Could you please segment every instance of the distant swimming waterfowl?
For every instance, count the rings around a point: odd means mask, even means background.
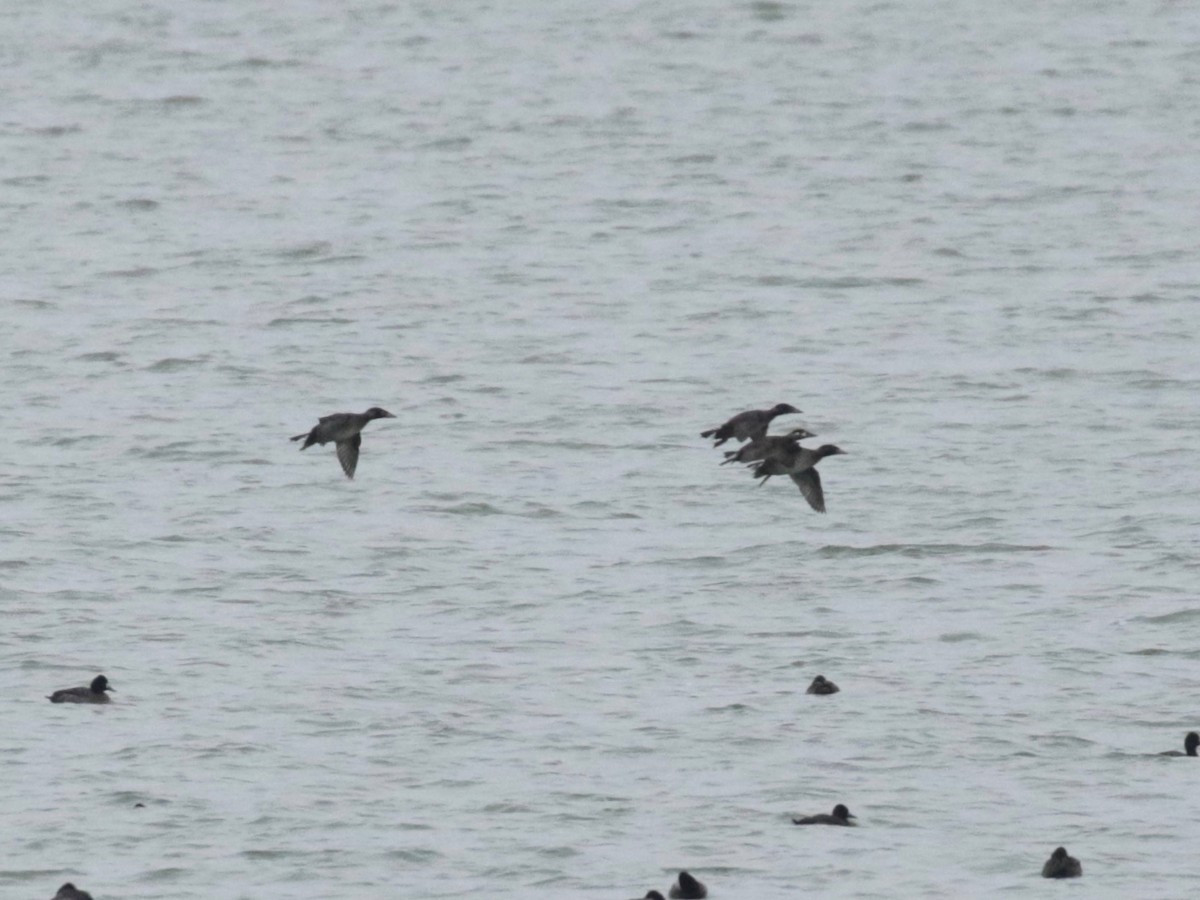
[[[1197,757],[1197,748],[1200,747],[1200,735],[1195,732],[1190,732],[1186,735],[1184,744],[1185,748],[1185,752],[1174,750],[1162,752],[1159,755],[1176,757],[1183,756]]]
[[[764,437],[771,421],[779,415],[800,413],[801,411],[786,403],[781,403],[768,410],[751,410],[737,414],[719,427],[702,432],[701,437],[714,437],[714,447],[718,447],[732,437],[739,441]]]
[[[307,433],[294,436],[289,440],[296,441],[304,438],[305,442],[300,449],[303,450],[315,443],[323,445],[331,441],[335,442],[339,461],[347,477],[353,479],[358,459],[362,430],[370,421],[380,418],[394,418],[394,415],[379,407],[373,407],[362,413],[337,413],[319,418],[319,423]]]
[[[639,900],[665,900],[662,894],[656,890],[650,890]]]
[[[1068,855],[1067,850],[1060,846],[1052,854],[1043,867],[1041,875],[1045,878],[1065,878],[1080,877],[1082,873],[1082,868],[1079,860]]]
[[[794,825],[811,825],[815,824],[845,826],[852,826],[856,824],[848,820],[858,818],[850,813],[847,807],[842,804],[837,804],[833,809],[832,814],[820,814],[792,819]]]
[[[827,680],[823,675],[817,675],[805,693],[810,694],[825,695],[837,693],[840,690],[837,685],[832,682]]]
[[[707,897],[707,889],[705,885],[685,871],[681,871],[676,882],[669,890],[669,897],[673,900],[700,900]]]
[[[779,453],[783,448],[800,440],[818,436],[802,428],[795,428],[785,434],[779,435],[768,435],[755,439],[744,445],[738,450],[724,452],[725,458],[721,465],[737,462],[742,463],[749,463],[766,459]]]
[[[820,476],[814,466],[827,456],[847,453],[834,445],[823,445],[815,450],[800,447],[798,443],[779,447],[772,455],[753,468],[754,477],[762,479],[761,484],[774,475],[788,475],[798,487],[811,508],[820,514],[826,512]]]
[[[103,675],[98,675],[88,686],[71,688],[58,690],[47,697],[54,703],[109,703],[110,699],[105,692],[115,690],[108,685],[107,678]]]
[[[53,900],[93,900],[92,895],[88,892],[77,889],[72,883],[68,882],[60,887]]]

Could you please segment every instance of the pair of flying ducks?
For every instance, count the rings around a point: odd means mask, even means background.
[[[798,441],[817,436],[803,428],[795,428],[782,435],[767,435],[769,424],[777,417],[786,414],[796,414],[802,412],[785,402],[766,410],[751,410],[737,414],[719,427],[702,432],[700,436],[714,439],[714,447],[719,447],[731,438],[746,443],[737,451],[726,451],[723,465],[734,462],[751,465],[754,477],[761,479],[760,485],[774,475],[788,475],[799,488],[805,499],[816,512],[825,513],[825,505],[821,479],[815,467],[825,457],[847,452],[834,445],[828,444],[812,449],[802,447]]]

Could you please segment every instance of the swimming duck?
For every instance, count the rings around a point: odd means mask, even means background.
[[[746,440],[764,437],[771,421],[779,415],[800,413],[801,411],[786,403],[781,403],[768,410],[751,410],[737,414],[719,427],[702,432],[701,437],[714,437],[714,447],[718,447],[732,437],[741,442]]]
[[[826,695],[836,693],[840,690],[837,685],[832,682],[827,680],[823,675],[817,675],[808,688],[806,694]]]
[[[824,457],[847,453],[834,445],[824,445],[814,450],[801,447],[796,443],[778,447],[772,455],[753,467],[754,477],[762,479],[760,485],[774,475],[788,475],[798,487],[812,509],[819,513],[825,513],[824,497],[820,477],[815,467]]]
[[[649,890],[641,900],[665,900],[662,894],[656,890]]]
[[[301,434],[291,437],[290,441],[297,441],[304,438],[305,442],[300,449],[303,450],[315,443],[323,445],[331,441],[335,442],[339,461],[347,477],[353,479],[358,459],[362,430],[370,421],[380,418],[394,418],[394,415],[379,407],[373,407],[362,413],[337,413],[321,417],[318,423],[306,434]]]
[[[685,871],[681,871],[676,882],[672,886],[669,891],[669,897],[673,900],[700,900],[707,897],[707,889],[705,885]]]
[[[837,804],[833,809],[832,814],[820,814],[791,819],[795,825],[809,825],[816,824],[846,826],[852,826],[856,824],[848,820],[856,818],[844,804]]]
[[[1060,846],[1052,854],[1043,867],[1041,875],[1045,878],[1065,878],[1080,877],[1082,873],[1082,868],[1079,860],[1068,855],[1067,850]]]
[[[763,460],[778,453],[783,447],[801,440],[817,436],[803,428],[796,428],[782,435],[769,435],[757,438],[746,444],[736,451],[728,451],[724,453],[725,458],[721,465],[725,465],[733,462],[748,463]]]
[[[103,675],[98,675],[88,686],[71,688],[58,690],[47,697],[54,703],[109,703],[110,699],[105,692],[115,690],[108,685],[107,678]]]
[[[93,900],[92,895],[88,892],[77,889],[72,883],[68,882],[60,887],[53,900]]]
[[[1177,750],[1166,751],[1159,754],[1159,755],[1176,757],[1183,756],[1197,757],[1197,748],[1200,747],[1200,735],[1195,732],[1189,732],[1185,738],[1185,752],[1181,752]]]

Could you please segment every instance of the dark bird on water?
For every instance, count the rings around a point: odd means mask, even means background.
[[[379,407],[373,407],[362,413],[337,413],[322,417],[309,433],[293,436],[290,440],[297,441],[303,438],[305,442],[299,449],[303,450],[315,443],[323,445],[331,441],[335,442],[339,461],[347,477],[353,479],[357,464],[361,442],[361,432],[370,421],[380,418],[395,418],[394,415]]]
[[[110,699],[105,692],[115,690],[108,685],[107,678],[103,675],[99,675],[87,686],[57,690],[47,697],[54,703],[109,703]]]
[[[639,900],[665,900],[662,894],[656,890],[650,890]]]
[[[836,693],[840,690],[836,684],[828,680],[822,675],[816,676],[806,692],[808,694],[823,695],[827,695]]]
[[[1068,855],[1067,850],[1060,846],[1053,853],[1043,866],[1042,873],[1043,878],[1065,878],[1080,877],[1082,873],[1082,868],[1079,860]]]
[[[60,887],[53,900],[93,900],[92,895],[88,892],[77,889],[72,883],[68,882]]]
[[[852,826],[856,824],[848,820],[856,818],[844,804],[837,804],[831,814],[820,814],[798,818],[793,818],[793,824],[800,825],[809,825],[816,824],[846,826]]]
[[[725,459],[720,465],[724,465],[735,462],[742,463],[750,463],[766,459],[779,453],[786,447],[801,440],[818,436],[802,428],[796,428],[782,435],[768,435],[753,440],[735,451],[728,451],[724,453]]]
[[[797,442],[782,447],[753,468],[754,477],[762,479],[762,484],[773,475],[788,475],[798,487],[812,509],[819,513],[826,512],[820,476],[814,467],[825,457],[847,453],[834,445],[824,445],[814,450],[801,447]]]
[[[673,900],[702,900],[707,897],[707,889],[705,885],[685,871],[681,871],[677,880],[669,890],[669,897]]]
[[[1185,748],[1185,752],[1174,750],[1163,752],[1157,755],[1177,757],[1182,756],[1197,757],[1197,748],[1200,747],[1200,735],[1195,732],[1190,732],[1186,735],[1184,744]]]
[[[701,437],[714,437],[714,447],[719,447],[730,438],[734,438],[740,442],[750,439],[757,439],[765,436],[770,422],[779,415],[800,413],[801,411],[786,403],[781,403],[768,410],[751,410],[737,414],[719,427],[702,432]]]

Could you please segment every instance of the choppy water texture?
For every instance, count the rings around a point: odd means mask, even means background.
[[[721,898],[1047,896],[1039,866],[1059,843],[1081,859],[1088,897],[1182,897],[1200,885],[1195,761],[1155,758],[1200,725],[1196,362],[1200,18],[1189,3],[375,3],[19,2],[4,14],[0,281],[4,308],[3,584],[0,893],[48,898],[65,879],[110,898],[634,897],[689,867]],[[829,514],[813,515],[786,478],[757,487],[697,437],[735,411],[785,400],[806,411],[793,419],[849,451],[822,464]],[[380,404],[399,416],[367,428],[356,482],[343,479],[330,446],[300,453],[287,440],[326,413]],[[118,692],[108,708],[51,706],[43,696],[104,671]],[[860,829],[794,829],[790,815],[826,811],[839,801],[860,815]],[[842,686],[833,698],[803,694],[818,672]]]

